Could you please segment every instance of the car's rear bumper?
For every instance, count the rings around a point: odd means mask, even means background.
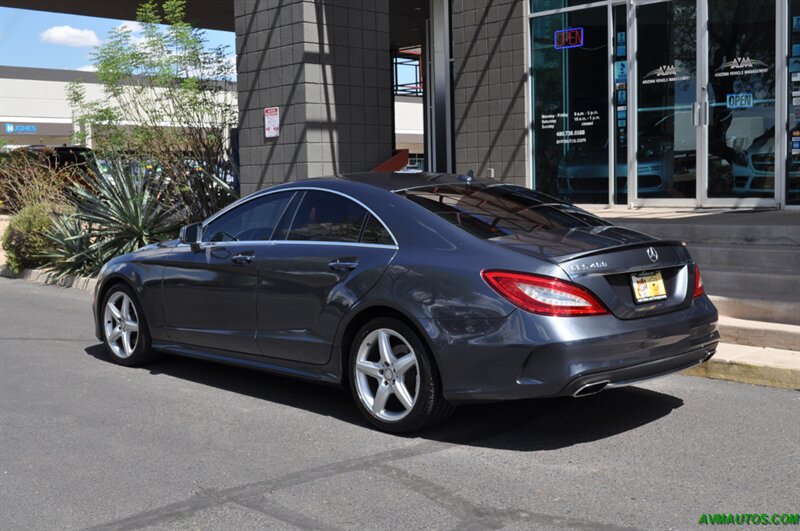
[[[713,354],[719,341],[716,310],[708,298],[704,296],[697,299],[686,309],[656,316],[623,321],[611,315],[572,318],[544,317],[516,310],[507,319],[457,323],[431,320],[423,324],[429,335],[440,371],[445,398],[452,401],[501,400],[572,395],[585,384],[604,381],[613,386],[656,377],[701,363]]]
[[[623,368],[586,374],[576,378],[566,386],[558,395],[565,396],[583,396],[582,390],[587,394],[591,394],[607,388],[619,387],[677,372],[694,366],[706,361],[714,355],[718,341],[709,344],[688,352]]]

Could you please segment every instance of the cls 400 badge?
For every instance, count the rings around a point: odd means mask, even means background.
[[[608,263],[605,261],[594,261],[596,262],[586,263],[573,264],[569,266],[570,273],[579,273],[600,270],[608,267]]]

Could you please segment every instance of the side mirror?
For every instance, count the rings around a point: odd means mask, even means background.
[[[188,225],[181,228],[179,237],[182,244],[188,244],[195,248],[200,242],[202,225],[199,223],[195,223]]]

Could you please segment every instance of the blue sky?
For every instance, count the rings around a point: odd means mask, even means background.
[[[91,54],[93,47],[104,40],[111,29],[120,25],[124,21],[109,19],[0,7],[0,65],[66,69],[70,70],[87,69],[91,64]],[[208,30],[206,36],[210,46],[225,45],[229,46],[230,54],[234,53],[235,36],[233,32],[214,31]]]

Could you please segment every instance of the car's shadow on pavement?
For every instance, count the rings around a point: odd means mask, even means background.
[[[565,398],[520,400],[508,402],[460,406],[449,420],[442,425],[406,436],[441,442],[520,451],[551,450],[608,438],[646,425],[668,415],[684,404],[680,398],[638,387],[628,387],[605,391],[600,394],[579,399]],[[214,387],[227,391],[320,414],[363,427],[369,426],[357,410],[348,391],[337,388],[210,362],[165,355],[160,361],[141,369]],[[113,363],[101,343],[87,348],[86,353],[102,361]]]

